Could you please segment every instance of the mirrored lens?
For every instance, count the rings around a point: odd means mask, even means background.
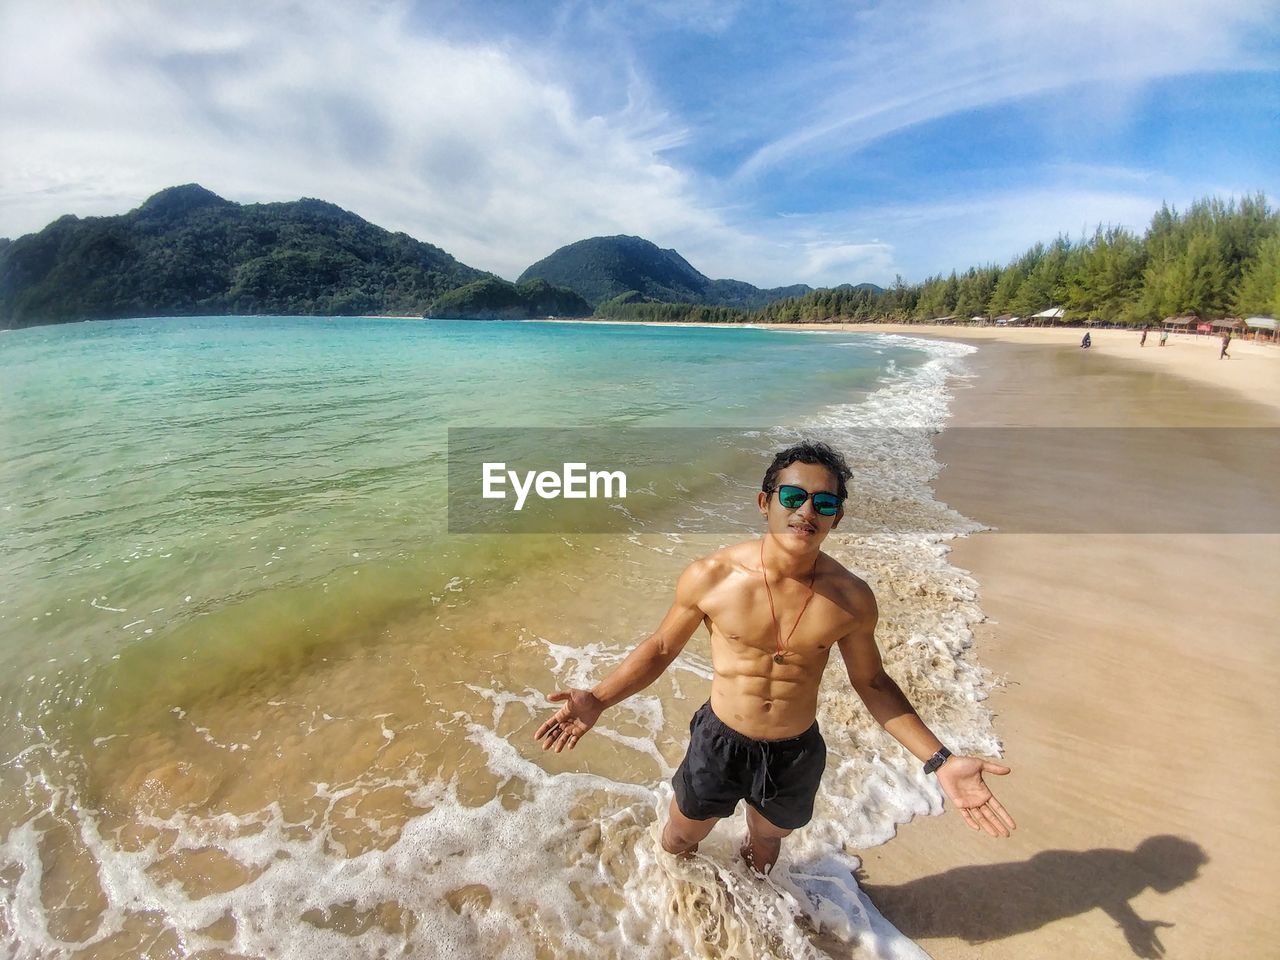
[[[826,493],[818,493],[813,496],[814,509],[820,514],[826,516],[834,516],[838,511],[841,503],[838,497],[832,494]]]
[[[788,485],[779,486],[778,493],[779,501],[781,505],[788,509],[795,509],[801,506],[808,498],[808,492],[802,488]]]

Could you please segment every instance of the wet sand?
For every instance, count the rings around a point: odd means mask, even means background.
[[[1036,497],[1087,518],[1079,533],[1047,532],[1012,512],[1016,532],[987,532],[956,541],[950,561],[977,576],[986,622],[977,629],[976,657],[1005,682],[988,701],[1013,774],[993,784],[1020,827],[1009,841],[972,833],[955,813],[910,822],[887,845],[865,852],[863,887],[889,920],[937,958],[1131,957],[1229,957],[1265,955],[1274,949],[1280,925],[1271,907],[1280,883],[1273,852],[1280,844],[1280,770],[1272,737],[1280,725],[1280,664],[1273,625],[1280,619],[1280,541],[1272,514],[1262,533],[1220,533],[1250,514],[1219,488],[1204,489],[1197,502],[1089,483],[1091,476],[1107,480],[1109,463],[1022,459],[1026,431],[984,431],[984,457],[967,457],[965,430],[950,430],[940,438],[939,499],[986,523],[993,508],[983,489],[1012,467]],[[1280,351],[1263,344],[1233,344],[1231,361],[1217,361],[1217,341],[1183,337],[1139,350],[1134,333],[1099,331],[1092,351],[1079,350],[1079,331],[934,330],[980,345],[970,364],[977,378],[958,382],[952,424],[961,426],[1280,427]],[[1159,446],[1135,454],[1155,486],[1186,466]],[[1142,532],[1141,511],[1156,519],[1197,510],[1191,533]],[[1232,454],[1215,446],[1233,431],[1200,430],[1200,469]]]

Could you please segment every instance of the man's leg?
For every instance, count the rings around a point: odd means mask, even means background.
[[[746,808],[748,835],[741,849],[742,856],[751,867],[761,874],[767,874],[778,858],[782,839],[793,831],[775,826],[748,804]]]
[[[709,834],[720,818],[711,818],[704,820],[693,820],[683,815],[673,797],[670,804],[669,817],[661,838],[661,845],[668,853],[679,855],[689,854],[696,850],[699,842]]]

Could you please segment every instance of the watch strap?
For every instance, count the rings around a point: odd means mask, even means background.
[[[934,773],[948,758],[952,756],[951,751],[944,746],[931,756],[923,765],[923,770],[926,775]]]

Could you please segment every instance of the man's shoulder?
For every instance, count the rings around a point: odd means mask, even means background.
[[[745,570],[748,556],[743,550],[749,545],[745,543],[726,547],[701,557],[689,564],[683,575],[700,582],[713,583],[724,579],[733,573]]]
[[[720,548],[690,563],[681,574],[678,588],[702,596],[737,576],[758,574],[758,569],[751,558],[758,556],[758,540],[753,550],[751,541]]]
[[[876,603],[873,591],[867,583],[837,560],[824,552],[821,556],[821,576],[825,594],[850,614],[860,616],[876,611]]]

